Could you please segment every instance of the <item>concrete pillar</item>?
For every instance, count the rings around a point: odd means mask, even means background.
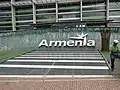
[[[80,19],[82,22],[82,0],[80,2]]]
[[[36,24],[36,6],[34,2],[34,0],[32,1],[33,9],[33,23]]]
[[[106,3],[106,19],[109,20],[109,0],[107,0]]]
[[[11,0],[11,8],[12,20],[12,30],[15,31],[16,31],[16,23],[15,12],[15,8],[13,4],[15,1],[16,0]]]
[[[106,20],[109,20],[109,0],[106,0],[105,3],[105,14]],[[105,27],[109,27],[109,23],[107,23],[106,22]]]
[[[58,22],[58,2],[56,0],[56,22]]]

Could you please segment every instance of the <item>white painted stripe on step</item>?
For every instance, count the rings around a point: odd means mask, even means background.
[[[97,60],[92,61],[94,60],[8,60],[8,62],[79,62],[92,63],[105,63],[105,61]]]
[[[25,55],[102,55],[99,53],[28,53]]]
[[[59,49],[61,48],[56,49],[58,48],[55,49],[54,48],[54,47],[52,49],[46,49],[42,50],[39,49],[33,52],[44,52],[45,50],[50,51],[52,51],[50,50],[55,51],[56,50],[64,51],[68,50],[69,51],[82,51],[80,50],[84,51],[98,51],[98,49],[94,49],[82,48],[82,49],[78,47],[79,48],[75,47],[76,48],[72,47],[71,49],[69,48],[63,48]],[[53,49],[54,49],[54,50],[51,50]],[[78,50],[78,49],[79,49],[79,50]]]
[[[35,52],[100,52],[96,50],[83,50],[85,49],[81,50],[62,50],[56,51],[58,50],[51,51],[53,50],[47,50],[47,49],[43,51],[32,51]]]
[[[75,54],[73,53],[78,54],[101,54],[98,52],[40,52],[36,53],[38,52],[34,53],[36,52],[32,52],[28,54],[60,54],[58,53],[63,54]]]
[[[79,77],[79,78],[88,78],[88,79],[84,79],[84,80],[120,80],[119,78],[112,78],[112,79],[109,78],[104,78],[104,79],[101,78],[99,79],[99,78],[98,79],[95,79],[93,78],[93,79],[90,78],[89,77],[114,77],[112,75],[46,75],[46,76],[43,76],[43,75],[0,75],[0,79],[2,77],[3,78],[6,77],[7,78],[8,77],[9,78],[9,77],[13,77],[16,78],[17,76],[18,78],[45,78],[46,77],[47,79],[41,79],[46,81],[66,81],[66,80],[63,80],[61,79],[61,80],[59,79],[58,80],[54,80],[55,78],[65,78],[66,79],[66,78],[72,78],[72,77],[76,77],[76,78]],[[53,80],[50,79],[50,80],[47,80],[48,78],[54,78]],[[41,81],[41,80],[38,80],[38,81]],[[18,79],[19,80],[19,79]],[[29,81],[29,80],[28,81]],[[67,81],[68,81],[68,80]],[[71,80],[70,80],[71,81]]]
[[[14,57],[17,59],[30,59],[28,58],[35,59],[103,59],[103,57],[24,57],[20,56],[22,57]]]
[[[14,77],[14,78],[45,78],[45,79],[41,79],[46,81],[68,81],[68,80],[63,80],[62,79],[60,80],[60,79],[57,80],[54,80],[55,78],[65,78],[66,79],[66,78],[72,78],[72,77],[76,77],[76,78],[79,77],[79,78],[88,78],[88,79],[84,79],[84,80],[120,80],[119,78],[112,78],[113,79],[109,78],[109,77],[113,77],[112,75],[46,75],[46,76],[43,76],[43,75],[0,75],[0,79],[1,77],[3,78],[6,77],[6,78],[9,78],[9,77]],[[99,79],[99,78],[98,79],[95,79],[93,78],[93,79],[90,78],[89,77],[108,77],[108,78],[101,78]],[[54,78],[53,80],[50,79],[50,80],[47,80],[48,78]],[[41,80],[38,80],[38,81],[41,81]],[[30,81],[30,80],[27,80]],[[18,80],[19,81],[19,79]],[[47,79],[46,78],[47,78]],[[21,81],[21,80],[20,81]],[[34,80],[33,81],[34,81]],[[71,80],[70,80],[71,81]]]
[[[58,54],[58,55],[51,54],[51,55],[50,54],[46,55],[48,54],[44,55],[40,54],[41,55],[20,55],[23,56],[36,57],[44,56],[71,56],[69,57],[74,56],[76,57],[77,56],[81,57],[80,56],[84,57],[83,56],[89,57],[93,57],[96,56],[97,57],[101,57],[101,55],[78,55],[72,54],[74,55],[69,55],[61,54],[63,55]]]
[[[60,54],[64,55],[62,54],[69,55],[100,55],[100,53],[27,53],[27,55],[50,55],[48,54],[52,55],[50,54],[59,55],[59,54],[62,55]]]
[[[51,68],[64,69],[95,69],[95,70],[99,69],[103,70],[107,70],[110,69],[106,66],[59,66],[58,64],[58,66],[44,65],[9,65],[1,64],[0,67],[3,68],[1,67],[15,68]]]
[[[100,53],[98,52],[51,52],[53,51],[49,52],[45,51],[47,52],[29,52],[32,53]]]

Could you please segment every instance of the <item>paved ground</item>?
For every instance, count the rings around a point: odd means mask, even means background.
[[[79,79],[81,78],[73,79],[44,79],[46,80],[38,78],[34,79],[33,78],[31,79],[20,78],[19,80],[18,78],[16,79],[11,78],[13,79],[8,78],[10,79],[1,79],[0,82],[0,90],[120,90],[120,79],[115,78],[117,79],[111,78],[113,79],[107,78],[97,78]]]
[[[38,50],[21,56],[13,58],[2,64],[0,64],[0,75],[40,75],[44,76],[49,75],[110,75],[109,69],[104,59],[101,54],[97,50],[93,49],[81,49],[83,50],[75,49],[70,49],[66,50],[62,49],[64,50]]]

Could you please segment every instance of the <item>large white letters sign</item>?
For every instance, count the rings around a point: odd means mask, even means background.
[[[87,38],[88,34],[86,34],[82,33],[80,36],[78,33],[77,37],[72,37],[68,38],[71,40],[65,41],[66,40],[58,41],[49,41],[49,42],[46,40],[42,40],[39,45],[39,47],[44,46],[49,47],[53,46],[57,47],[58,45],[58,47],[65,46],[71,47],[76,46],[86,46],[91,47],[95,46],[95,40],[87,40]]]

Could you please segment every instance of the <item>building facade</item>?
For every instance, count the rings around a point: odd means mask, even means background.
[[[28,30],[33,29],[33,27],[29,25],[32,23],[34,24],[39,23],[44,23],[59,22],[72,21],[76,20],[83,21],[95,21],[104,20],[102,21],[108,20],[112,20],[112,21],[104,25],[103,24],[101,25],[91,25],[91,27],[106,27],[104,26],[111,27],[119,27],[120,25],[120,5],[119,1],[109,0],[9,0],[5,1],[0,1],[0,29],[1,31],[8,30],[12,31],[21,30]]]

